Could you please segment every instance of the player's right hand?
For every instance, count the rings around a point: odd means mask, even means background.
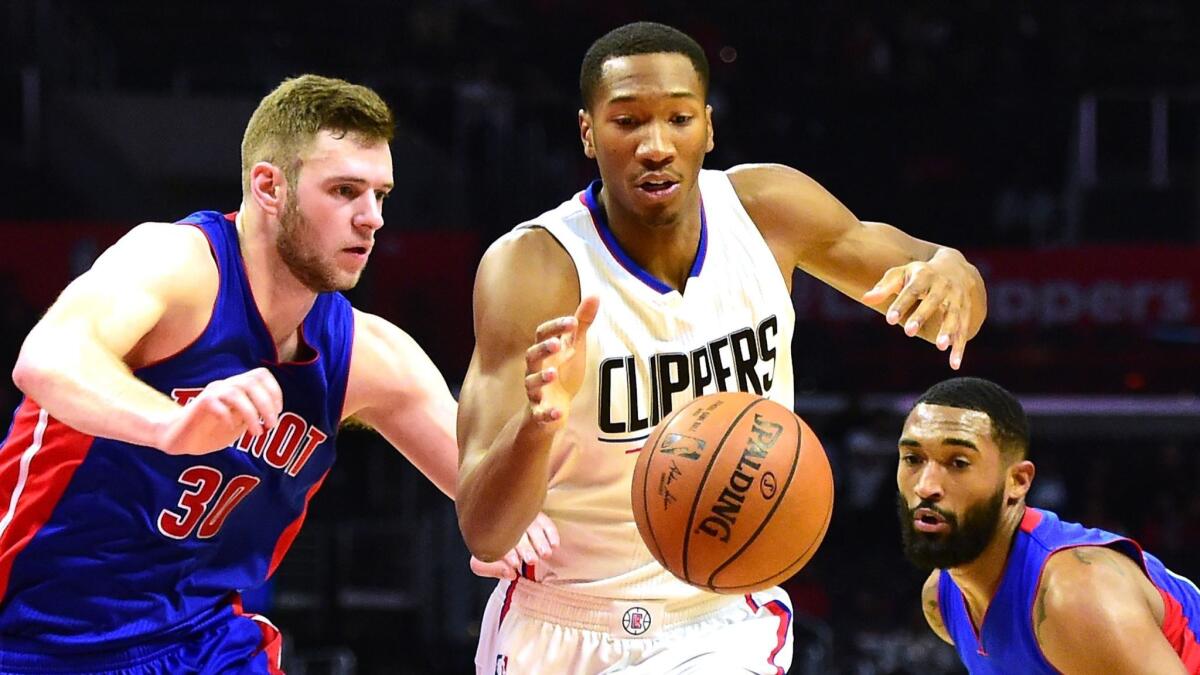
[[[522,536],[516,547],[494,562],[486,563],[473,556],[470,562],[470,569],[478,576],[511,580],[523,574],[523,565],[536,566],[541,560],[549,558],[557,548],[560,542],[557,529],[552,520],[540,511]]]
[[[181,407],[163,426],[157,447],[167,453],[175,455],[197,455],[218,451],[231,445],[247,431],[254,437],[275,427],[282,410],[282,392],[273,375],[265,368],[258,368],[231,377],[210,383],[196,397]]]
[[[570,403],[581,387],[586,375],[586,335],[597,314],[600,299],[594,295],[583,298],[573,316],[560,317],[541,324],[537,329],[534,343],[526,352],[526,376],[524,381],[532,419],[545,426],[558,426],[569,413]]]

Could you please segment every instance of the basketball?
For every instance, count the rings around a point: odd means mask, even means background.
[[[831,469],[820,441],[802,419],[780,404],[752,394],[729,392],[699,397],[663,419],[650,436],[637,458],[631,491],[634,517],[640,534],[655,558],[678,578],[690,584],[720,593],[742,594],[773,586],[799,571],[814,555],[827,531],[832,512],[833,486]]]

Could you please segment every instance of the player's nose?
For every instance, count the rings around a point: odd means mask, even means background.
[[[362,205],[356,214],[354,222],[356,226],[368,228],[373,231],[379,229],[384,223],[382,212],[382,201],[376,198],[372,195],[368,194],[361,200]]]
[[[923,467],[918,475],[914,488],[915,495],[923,500],[936,501],[944,495],[943,472],[935,463],[929,462]]]
[[[656,122],[646,125],[646,132],[638,146],[637,155],[639,159],[656,164],[666,164],[674,158],[674,145],[664,124]]]

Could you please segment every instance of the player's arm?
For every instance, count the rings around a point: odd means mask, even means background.
[[[445,494],[453,499],[456,491],[458,456],[455,426],[457,405],[442,375],[422,348],[400,328],[380,317],[355,310],[355,331],[350,373],[343,419],[353,417],[379,432]],[[481,576],[513,578],[522,561],[532,564],[549,555],[558,544],[557,529],[546,516],[540,514],[529,526],[519,544],[496,563],[485,564],[473,559],[471,569]]]
[[[457,406],[443,376],[422,348],[400,328],[378,316],[354,310],[355,330],[346,402],[343,417],[361,420],[381,434],[444,493],[454,498],[458,453],[454,426]]]
[[[927,622],[931,629],[937,636],[950,645],[955,644],[945,626],[939,604],[938,589],[940,577],[940,570],[934,569],[923,585],[921,600],[923,613]]]
[[[977,269],[956,250],[917,239],[890,225],[861,221],[823,187],[803,173],[781,165],[748,165],[731,169],[729,175],[738,196],[771,247],[782,269],[789,271],[797,266],[856,300],[886,315],[888,323],[903,325],[907,335],[918,335],[944,349],[951,349],[950,366],[958,368],[966,342],[976,335],[987,313],[985,286]]]
[[[1057,552],[1048,559],[1036,597],[1033,612],[1034,632],[1043,653],[1052,665],[1066,675],[1118,675],[1187,673],[1181,661],[1161,631],[1162,600],[1139,567],[1126,556],[1104,547],[1080,547]]]
[[[249,428],[255,433],[275,424],[279,387],[264,369],[214,383],[184,411],[173,400],[137,379],[125,359],[145,352],[151,342],[161,347],[176,338],[167,351],[183,349],[196,335],[181,335],[181,326],[197,324],[188,317],[209,316],[217,292],[217,272],[204,235],[195,228],[149,222],[135,228],[101,255],[91,269],[70,283],[25,339],[13,372],[14,384],[55,418],[84,433],[150,446],[175,454],[194,454],[221,448]]]
[[[484,560],[494,560],[513,547],[542,506],[547,491],[549,450],[555,435],[565,421],[565,404],[555,412],[530,401],[544,384],[551,384],[542,376],[541,360],[551,355],[546,350],[564,354],[562,330],[572,329],[564,319],[548,331],[538,329],[557,317],[570,317],[580,302],[578,277],[570,258],[550,234],[537,228],[509,234],[491,246],[480,263],[474,287],[474,323],[476,346],[461,392],[458,424],[460,455],[457,508],[460,527],[471,553]]]

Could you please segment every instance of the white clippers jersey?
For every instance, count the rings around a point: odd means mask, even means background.
[[[606,598],[680,600],[706,593],[678,581],[657,563],[641,539],[632,516],[630,486],[638,451],[659,419],[701,394],[740,390],[762,394],[791,409],[794,399],[791,348],[795,317],[791,299],[774,256],[741,204],[725,172],[702,170],[699,179],[704,217],[698,252],[683,294],[671,289],[641,269],[619,247],[597,205],[599,181],[555,209],[517,227],[542,227],[556,238],[575,261],[582,295],[600,296],[599,314],[588,335],[588,375],[572,407],[566,427],[551,450],[549,488],[543,511],[558,525],[562,546],[535,571],[537,580]]]

